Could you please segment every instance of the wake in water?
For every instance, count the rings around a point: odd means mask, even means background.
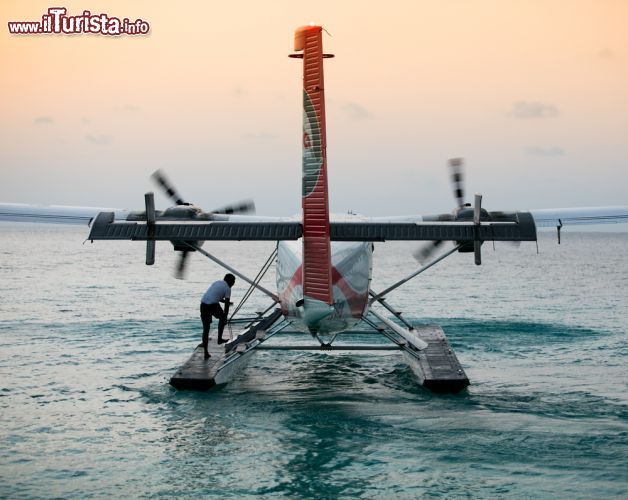
[[[2,264],[3,282],[11,296],[4,295],[0,325],[0,415],[0,496],[49,497],[188,495],[320,497],[417,497],[426,495],[544,497],[620,497],[628,495],[628,398],[625,391],[628,318],[625,259],[618,258],[627,241],[623,235],[565,240],[560,250],[541,241],[542,255],[506,249],[486,254],[481,274],[462,258],[407,287],[393,299],[417,323],[441,323],[472,383],[466,392],[451,396],[435,395],[418,387],[412,372],[397,353],[258,352],[234,382],[217,391],[202,393],[173,390],[167,380],[200,341],[201,327],[196,304],[209,279],[182,283],[171,280],[168,256],[158,256],[155,270],[138,266],[135,249],[72,245],[68,233],[49,235],[62,250],[57,254],[34,244],[40,236],[20,230],[2,238],[13,254]],[[407,266],[408,247],[393,245],[389,253],[376,249],[376,269],[387,269],[390,276],[374,276],[380,290]],[[608,251],[609,271],[589,272],[591,258],[602,250]],[[262,244],[239,257],[237,247],[230,254],[255,269],[255,255],[268,255]],[[220,270],[197,263],[191,263],[191,276],[215,276]],[[26,245],[35,252],[26,259],[19,249]],[[55,259],[73,262],[72,266],[56,266]],[[301,338],[287,337],[284,341],[292,344]]]

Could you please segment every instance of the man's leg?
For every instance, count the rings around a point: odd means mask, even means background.
[[[226,324],[227,318],[226,314],[220,306],[220,305],[216,304],[216,308],[214,314],[219,320],[218,329],[218,344],[222,344],[228,341],[223,339],[223,332]]]
[[[202,303],[200,308],[202,324],[203,325],[202,344],[203,346],[205,359],[211,357],[208,351],[208,341],[209,331],[211,323],[211,310],[207,304]]]

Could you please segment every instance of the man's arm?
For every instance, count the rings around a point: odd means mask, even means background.
[[[230,302],[230,297],[225,297],[222,301],[225,305],[224,310],[225,320],[227,322],[230,305],[232,305],[232,302]]]

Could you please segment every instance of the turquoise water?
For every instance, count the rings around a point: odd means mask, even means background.
[[[454,396],[434,395],[417,386],[414,376],[397,353],[359,354],[260,351],[231,384],[211,393],[176,391],[166,381],[199,341],[198,300],[208,283],[224,272],[196,257],[187,282],[179,282],[170,277],[174,258],[167,244],[158,248],[156,267],[143,266],[144,246],[138,243],[82,243],[85,233],[79,228],[1,224],[0,271],[3,291],[0,302],[0,497],[168,496],[234,496],[413,498],[424,496],[471,497],[628,497],[628,264],[625,254],[628,234],[566,234],[560,247],[552,234],[541,236],[538,256],[535,245],[484,247],[484,267],[475,268],[471,255],[456,255],[388,298],[415,321],[442,324],[471,380],[469,390]],[[410,271],[412,244],[376,245],[374,290],[380,290]],[[271,250],[271,244],[211,244],[206,247],[253,276]],[[264,296],[254,296],[250,311],[265,306]],[[242,285],[233,292],[236,299],[246,291]],[[272,288],[274,276],[267,276],[266,285]]]

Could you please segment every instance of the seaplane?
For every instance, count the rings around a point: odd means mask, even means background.
[[[387,300],[389,294],[454,253],[472,253],[475,265],[482,265],[482,244],[497,241],[536,241],[538,227],[557,227],[559,244],[561,227],[573,225],[628,222],[628,206],[533,210],[529,211],[488,211],[482,205],[482,195],[476,194],[470,203],[465,198],[463,162],[459,157],[448,161],[456,206],[451,213],[389,217],[369,217],[352,214],[333,216],[329,211],[327,148],[323,62],[334,55],[323,53],[322,26],[310,25],[296,29],[292,57],[303,61],[302,214],[291,217],[265,217],[253,215],[254,203],[246,201],[208,212],[184,200],[164,173],[157,171],[152,177],[175,205],[162,211],[155,209],[154,193],[145,193],[143,210],[135,211],[78,207],[43,207],[31,205],[0,204],[0,220],[84,224],[90,227],[89,240],[126,240],[146,242],[146,265],[154,265],[156,241],[170,242],[179,256],[175,276],[182,278],[191,253],[202,254],[249,284],[243,303],[253,290],[258,290],[271,300],[266,309],[248,317],[231,316],[228,323],[239,328],[228,343],[218,345],[214,338],[210,342],[211,358],[205,359],[200,345],[169,380],[176,388],[204,390],[227,383],[253,353],[263,349],[286,350],[290,349],[359,351],[396,350],[401,352],[423,386],[435,392],[459,392],[469,385],[469,381],[441,327],[437,325],[414,325]],[[372,285],[373,242],[395,241],[423,241],[424,246],[417,251],[418,268],[384,290],[375,290]],[[276,241],[273,251],[255,278],[250,278],[202,247],[204,242],[218,241]],[[338,345],[337,340],[360,326],[379,336],[377,343]],[[295,345],[271,342],[274,337],[284,332],[298,333],[308,342]],[[276,293],[259,284],[261,279],[274,262],[276,266]],[[448,250],[443,245],[445,241],[454,243]]]

